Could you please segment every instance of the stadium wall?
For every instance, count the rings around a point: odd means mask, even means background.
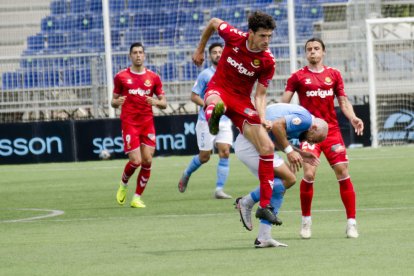
[[[44,122],[0,124],[0,164],[13,164],[59,162],[86,161],[99,160],[101,151],[105,149],[111,154],[111,159],[127,158],[123,152],[123,143],[121,135],[121,123],[119,119],[101,119],[99,120],[79,120]],[[195,129],[197,115],[178,115],[174,116],[163,116],[155,117],[157,140],[156,156],[183,155],[192,155],[198,153]],[[337,109],[345,145],[357,144],[370,147],[370,132],[365,130],[364,136],[360,137],[355,135],[348,121]],[[362,120],[367,120],[369,116],[369,105],[359,105],[355,107],[357,113],[362,115]],[[235,134],[239,133],[234,129]]]
[[[123,143],[121,135],[121,123],[119,119],[104,119],[100,120],[79,120],[44,122],[0,124],[0,164],[12,164],[79,161],[98,160],[100,152],[104,149],[108,150],[113,158],[126,158],[123,152]],[[184,155],[193,154],[198,151],[196,142],[195,127],[197,115],[178,115],[176,116],[165,116],[155,117],[157,141],[156,155]]]

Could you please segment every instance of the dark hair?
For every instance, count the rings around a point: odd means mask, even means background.
[[[309,42],[319,42],[321,45],[324,52],[325,50],[325,45],[323,41],[321,40],[323,39],[313,37],[306,41],[305,46],[305,50],[306,52],[306,47]]]
[[[142,48],[145,53],[145,50],[143,44],[140,42],[135,42],[131,44],[129,52],[131,54],[133,48],[136,47],[142,47]]]
[[[272,16],[260,11],[255,11],[249,16],[248,21],[248,28],[252,30],[254,32],[258,31],[259,27],[267,30],[274,30],[276,27],[276,23]]]
[[[223,44],[218,42],[214,42],[216,43],[213,43],[209,46],[208,51],[209,49],[209,54],[211,54],[212,49],[216,47],[220,47],[223,48]]]

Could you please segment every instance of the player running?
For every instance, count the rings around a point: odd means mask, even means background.
[[[186,189],[191,175],[205,163],[209,161],[214,146],[216,146],[218,150],[219,160],[217,167],[217,175],[216,188],[213,196],[217,199],[230,199],[232,197],[224,192],[224,186],[228,177],[229,171],[229,162],[230,148],[233,142],[233,134],[231,122],[229,118],[225,116],[221,117],[219,125],[219,131],[217,135],[211,135],[209,132],[208,123],[206,120],[204,110],[204,96],[208,83],[215,72],[223,50],[223,45],[220,43],[212,43],[209,47],[209,55],[212,65],[201,72],[197,78],[192,90],[191,99],[193,102],[201,107],[199,112],[196,126],[197,142],[200,153],[194,156],[183,173],[178,185],[179,191],[183,193]]]
[[[128,156],[129,160],[124,169],[119,187],[116,196],[117,202],[121,205],[125,204],[128,184],[128,180],[139,166],[142,166],[138,175],[135,193],[131,202],[130,206],[134,208],[142,208],[147,207],[140,198],[146,187],[150,177],[152,160],[156,144],[155,128],[154,126],[152,106],[155,106],[161,109],[165,109],[167,104],[161,81],[159,76],[144,66],[145,56],[144,48],[142,44],[138,42],[130,45],[129,57],[132,63],[130,67],[119,72],[114,78],[114,83],[113,98],[111,104],[114,108],[122,107],[120,119],[121,118],[122,134],[124,145],[124,151]]]

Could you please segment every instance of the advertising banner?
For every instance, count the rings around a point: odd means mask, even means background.
[[[65,121],[61,122],[49,122],[27,123],[0,124],[0,164],[17,164],[30,163],[53,162],[65,162],[75,160],[73,148],[72,129],[73,125],[73,121]]]

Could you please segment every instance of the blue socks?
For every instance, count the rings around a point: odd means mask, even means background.
[[[195,155],[191,161],[186,169],[185,168],[184,174],[189,177],[190,177],[192,173],[198,169],[202,164],[201,163],[198,155]]]
[[[274,178],[274,182],[271,201],[270,203],[274,209],[274,213],[277,214],[283,202],[284,194],[285,190],[286,190],[281,179],[277,178]],[[258,187],[250,193],[250,195],[255,202],[258,202],[260,199],[260,187]],[[266,224],[270,224],[269,222],[264,220],[260,220],[260,222]]]
[[[220,158],[217,168],[217,178],[216,189],[223,189],[229,174],[229,159],[225,158]]]

